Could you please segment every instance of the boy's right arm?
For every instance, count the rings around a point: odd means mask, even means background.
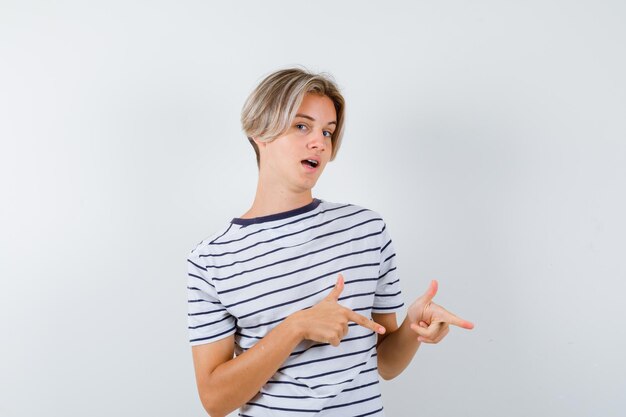
[[[234,335],[209,344],[193,346],[192,351],[198,391],[202,404],[211,417],[220,417],[226,415],[251,399],[272,376],[301,340],[295,328],[288,319],[276,327],[254,346],[234,359]]]
[[[340,276],[335,287],[325,299],[311,308],[294,313],[285,319],[249,350],[234,358],[234,335],[214,342],[192,347],[194,365],[198,390],[203,406],[211,417],[221,417],[238,408],[254,397],[285,361],[297,345],[305,339],[337,346],[348,330],[348,322],[354,322],[381,334],[385,331],[382,326],[342,306],[337,302],[343,287],[343,277]]]

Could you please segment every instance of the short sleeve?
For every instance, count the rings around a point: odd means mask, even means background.
[[[221,303],[211,278],[207,272],[209,270],[197,253],[192,252],[188,259],[188,284],[187,288],[188,300],[188,325],[189,341],[192,346],[214,342],[224,338],[234,333],[236,328],[236,320]]]
[[[377,313],[394,313],[404,306],[400,286],[399,278],[396,266],[396,255],[392,240],[387,230],[386,225],[383,225],[380,254],[379,274],[372,312]]]

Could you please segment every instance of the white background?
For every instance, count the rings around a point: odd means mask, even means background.
[[[381,385],[388,416],[621,416],[626,405],[625,261],[626,211],[626,4],[622,1],[314,1],[245,1],[41,2],[0,0],[0,416],[201,416],[186,333],[186,255],[195,244],[250,207],[257,182],[253,151],[239,128],[239,113],[248,94],[268,72],[298,64],[334,75],[347,99],[348,117],[343,147],[313,192],[319,199],[363,205],[382,214],[394,239],[406,302],[423,292],[431,278],[441,281],[436,301],[477,324],[474,331],[455,330],[438,346],[423,346],[405,374]]]

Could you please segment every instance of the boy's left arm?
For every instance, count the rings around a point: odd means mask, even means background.
[[[407,315],[400,326],[397,325],[395,313],[388,314],[372,313],[372,319],[386,328],[386,333],[378,336],[377,348],[379,373],[383,379],[388,380],[397,376],[406,368],[415,354],[421,343],[439,343],[448,333],[450,324],[466,329],[471,329],[475,326],[470,322],[462,319],[431,301],[437,292],[438,286],[437,281],[432,281],[427,291],[413,302],[407,311]]]

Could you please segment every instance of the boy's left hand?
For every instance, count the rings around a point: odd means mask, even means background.
[[[449,331],[450,324],[466,329],[472,329],[474,324],[455,315],[432,301],[437,292],[438,284],[436,280],[432,280],[428,289],[422,296],[416,299],[408,309],[407,314],[411,323],[411,327],[418,335],[418,341],[426,343],[437,343],[443,339]]]

